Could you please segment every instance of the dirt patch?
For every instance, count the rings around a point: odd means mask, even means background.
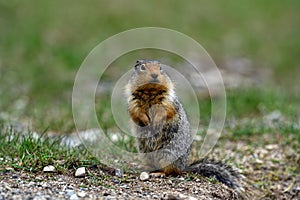
[[[61,199],[77,198],[94,199],[98,198],[103,199],[194,199],[237,199],[237,194],[223,184],[211,182],[204,178],[199,176],[189,177],[167,177],[151,178],[146,181],[140,181],[138,174],[134,175],[126,175],[121,178],[105,174],[101,175],[95,170],[91,170],[89,176],[82,178],[75,178],[71,175],[53,174],[33,174],[21,172],[9,172],[1,173],[2,180],[0,181],[1,187],[1,199],[19,198],[22,199]],[[93,178],[96,174],[98,178]]]
[[[226,160],[240,168],[245,178],[243,181],[245,192],[239,193],[214,180],[205,178],[199,175],[189,174],[185,174],[180,177],[152,177],[148,180],[142,182],[139,178],[139,174],[126,174],[122,177],[118,177],[100,166],[95,166],[92,168],[87,168],[87,176],[80,178],[74,178],[75,169],[64,174],[50,173],[34,173],[10,170],[1,172],[0,189],[0,199],[78,199],[82,198],[87,199],[190,199],[294,199],[300,199],[300,177],[299,173],[300,159],[300,151],[298,141],[292,136],[284,136],[271,134],[267,134],[262,136],[253,136],[242,138],[238,140],[225,138],[221,139],[213,153],[214,157]]]

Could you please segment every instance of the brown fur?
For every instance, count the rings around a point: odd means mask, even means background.
[[[216,162],[212,160],[200,160],[187,167],[188,158],[190,151],[190,147],[192,140],[190,132],[190,125],[182,105],[175,94],[173,83],[169,77],[161,68],[161,64],[155,61],[138,60],[135,69],[130,79],[126,89],[128,100],[128,111],[133,122],[133,130],[136,136],[137,147],[139,152],[142,153],[144,164],[148,168],[160,174],[171,175],[181,175],[183,171],[196,172],[208,177],[215,177],[220,181],[233,188],[240,188],[238,180],[240,175],[229,166],[220,162]]]
[[[179,117],[174,103],[170,95],[174,87],[172,82],[168,76],[160,70],[160,63],[152,62],[147,62],[142,66],[145,67],[145,71],[136,70],[131,78],[130,82],[127,87],[128,93],[130,93],[128,110],[132,120],[137,126],[149,128],[148,131],[144,131],[144,136],[148,134],[152,136],[150,137],[145,137],[137,138],[138,146],[139,151],[145,153],[151,152],[159,150],[168,144],[173,136],[170,133],[161,131],[163,127],[173,126],[172,124],[177,122]],[[160,168],[159,171],[168,174],[182,174],[181,170],[175,165],[164,165],[164,160],[158,155],[153,155],[155,156],[145,158],[145,164],[154,168]],[[153,138],[152,134],[157,134]]]
[[[157,126],[163,121],[168,121],[172,119],[176,115],[176,111],[172,102],[169,101],[166,97],[168,89],[164,86],[157,84],[147,84],[137,88],[132,94],[134,97],[130,103],[129,108],[129,112],[131,117],[134,122],[140,125],[145,125],[143,126],[152,125]]]

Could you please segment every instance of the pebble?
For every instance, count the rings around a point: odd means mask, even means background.
[[[35,179],[37,181],[42,181],[43,179],[44,178],[40,176],[36,176]]]
[[[78,200],[78,196],[76,194],[72,194],[74,195],[71,195],[70,200]]]
[[[142,172],[140,175],[140,180],[144,181],[149,179],[150,176],[149,173],[145,172]]]
[[[28,184],[29,187],[33,187],[35,184],[35,182],[30,181]]]
[[[189,196],[179,193],[165,193],[161,198],[162,200],[175,199],[182,199],[191,200],[195,200],[197,199],[191,196]]]
[[[44,187],[48,187],[48,186],[47,182],[45,182],[40,186]]]
[[[120,169],[115,169],[115,175],[118,177],[122,177],[123,175],[123,171]]]
[[[277,149],[280,147],[276,144],[270,144],[265,146],[266,149],[271,150]]]
[[[43,170],[43,172],[55,172],[56,170],[56,168],[54,166],[50,165],[49,166],[45,166]]]
[[[118,187],[123,188],[129,189],[131,187],[125,184],[123,184]]]
[[[6,184],[4,184],[4,188],[8,190],[8,191],[12,191],[12,188],[10,187]]]
[[[278,110],[276,110],[272,112],[265,117],[269,122],[272,122],[279,121],[283,118],[281,112]]]
[[[84,177],[86,173],[85,167],[81,167],[77,169],[75,173],[75,177]]]
[[[112,179],[112,183],[113,182],[117,184],[121,183],[121,181],[117,179]]]
[[[65,191],[67,196],[72,196],[74,194],[74,190],[70,189],[66,189],[66,191]]]
[[[77,194],[78,196],[82,198],[86,197],[86,192],[82,191],[79,191]]]
[[[5,170],[8,171],[14,171],[14,168],[10,167],[6,167]]]
[[[12,174],[12,178],[15,179],[19,178],[19,175],[15,174]]]

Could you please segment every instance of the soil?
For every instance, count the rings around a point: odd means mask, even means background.
[[[242,173],[246,177],[242,180],[245,191],[235,191],[221,183],[195,174],[184,174],[178,177],[156,177],[150,176],[149,180],[141,181],[138,174],[125,174],[121,177],[117,176],[113,172],[99,166],[87,168],[87,175],[80,178],[74,177],[75,169],[63,174],[53,173],[34,173],[8,169],[0,173],[0,200],[5,199],[116,199],[300,199],[300,152],[299,143],[293,135],[288,137],[276,134],[266,134],[262,136],[250,136],[236,140],[223,138],[218,144],[212,154],[216,157],[229,162],[240,168]]]

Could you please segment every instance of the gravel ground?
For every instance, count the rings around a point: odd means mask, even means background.
[[[127,176],[124,180],[124,177],[120,179],[113,176],[107,177],[106,174],[102,185],[93,185],[91,182],[91,176],[82,178],[75,178],[72,176],[57,174],[33,174],[13,171],[1,173],[0,199],[33,199],[37,200],[44,199],[237,199],[237,194],[227,187],[221,184],[212,183],[201,177],[195,177],[194,180],[189,180],[184,177],[177,177],[161,178],[153,177],[146,181],[140,181],[137,176]]]
[[[240,195],[235,191],[220,183],[194,174],[185,174],[180,177],[154,177],[150,176],[149,180],[141,181],[138,174],[126,174],[122,177],[115,176],[115,173],[106,169],[101,166],[96,166],[92,168],[88,168],[85,177],[75,178],[75,170],[70,170],[62,174],[55,172],[51,173],[39,172],[38,173],[19,171],[15,169],[0,170],[0,200],[5,199],[116,199],[244,199],[300,199],[300,177],[299,173],[300,159],[300,153],[299,142],[292,136],[283,136],[279,134],[266,134],[262,136],[249,136],[237,140],[225,138],[221,139],[212,154],[218,158],[228,160],[236,166],[240,168],[245,178],[243,182],[245,192]]]

